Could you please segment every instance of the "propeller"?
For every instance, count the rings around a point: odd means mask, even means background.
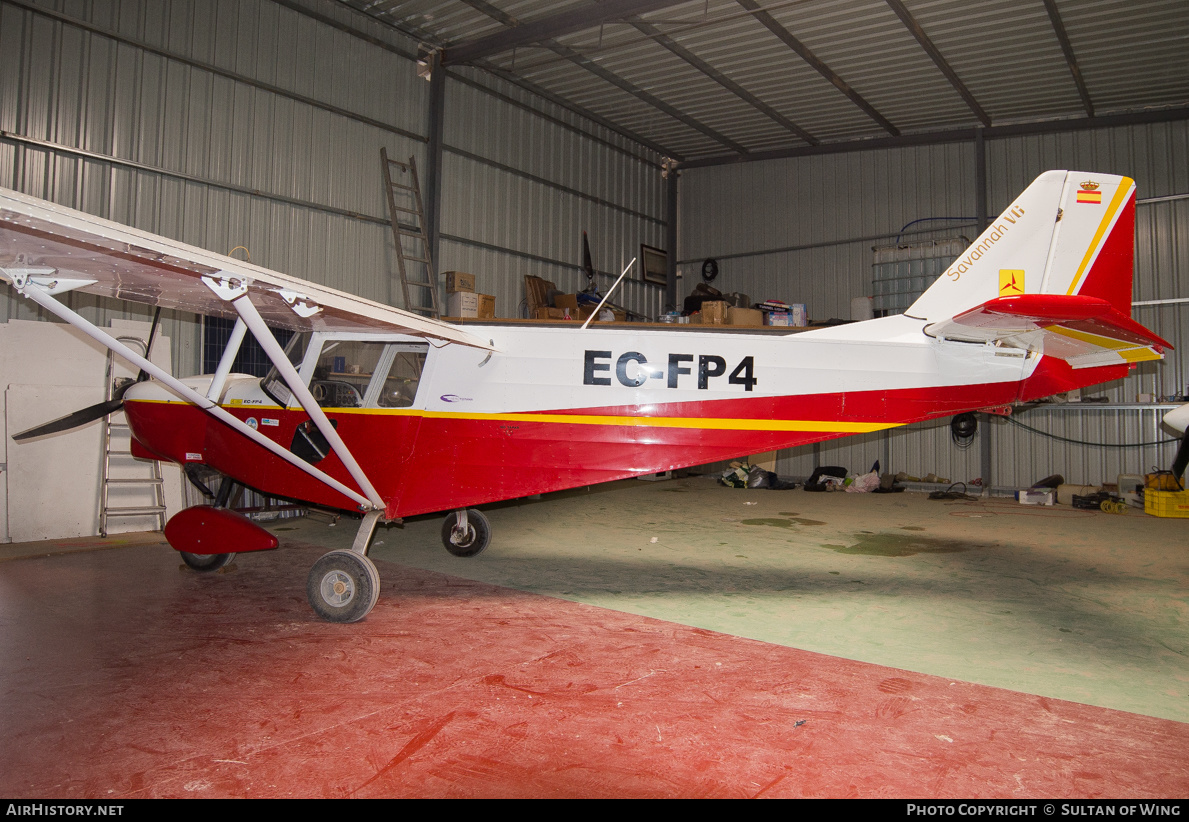
[[[19,442],[66,431],[105,417],[123,407],[123,396],[131,386],[148,379],[149,375],[142,368],[136,379],[126,379],[118,383],[112,391],[112,399],[75,411],[56,419],[13,435],[12,440]],[[155,311],[146,348],[146,359],[149,356],[158,327],[161,310],[159,306]]]
[[[1187,466],[1189,466],[1189,431],[1183,435],[1171,469],[1174,478],[1180,481],[1184,474]]]
[[[583,230],[583,270],[585,271],[588,281],[587,290],[592,290],[595,285],[594,280],[595,274],[589,245],[587,232]]]
[[[590,250],[587,231],[583,230],[583,261],[582,266],[588,281],[586,288],[579,292],[579,305],[594,305],[601,301],[598,296],[598,287],[595,281],[595,271]],[[622,311],[628,316],[646,320],[650,318],[608,301],[604,303],[606,307]]]
[[[1180,482],[1189,463],[1189,404],[1185,404],[1166,414],[1163,419],[1164,424],[1170,428],[1181,433],[1182,438],[1173,462],[1171,469],[1174,478]]]

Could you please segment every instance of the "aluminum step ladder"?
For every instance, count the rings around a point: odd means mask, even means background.
[[[424,209],[414,156],[405,163],[389,159],[385,148],[381,146],[381,156],[389,214],[396,250],[405,309],[437,319],[440,315],[438,289],[429,241],[425,231]],[[402,222],[402,217],[411,222]]]
[[[114,422],[111,417],[124,414],[121,409],[103,418],[103,464],[99,516],[99,532],[101,537],[108,537],[108,522],[110,518],[131,517],[155,517],[158,522],[157,530],[164,531],[166,520],[163,479],[159,461],[154,460],[145,465],[145,461],[134,458],[131,453],[131,431],[126,421]],[[112,505],[111,492],[113,488],[128,489],[145,489],[144,497],[151,497],[151,502],[139,505]],[[110,349],[107,355],[105,400],[109,401],[113,398],[116,385],[114,354]],[[147,356],[147,343],[138,337],[121,336],[117,340],[131,346],[138,347]],[[118,478],[112,478],[113,461],[124,469]],[[130,470],[144,472],[147,468],[149,476],[122,476]]]

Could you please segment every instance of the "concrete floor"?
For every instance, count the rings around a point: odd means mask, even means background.
[[[239,557],[229,572],[205,577],[184,571],[155,535],[6,547],[0,554],[0,708],[7,729],[0,741],[0,794],[12,797],[295,796],[666,796],[1183,797],[1189,790],[1189,690],[1185,521],[1021,507],[1011,503],[941,503],[914,494],[863,495],[733,490],[694,478],[658,483],[631,481],[488,508],[496,538],[484,554],[466,561],[449,556],[439,544],[440,517],[379,530],[372,551],[382,577],[381,601],[365,622],[347,627],[318,621],[303,600],[307,568],[325,550],[351,542],[354,524],[293,520],[274,523],[283,550]]]
[[[629,481],[489,508],[494,544],[469,562],[448,555],[437,540],[440,517],[420,519],[379,534],[373,557],[480,581],[802,649],[1189,723],[1189,520],[1153,518],[1138,511],[1119,516],[1054,507],[1021,506],[1012,501],[938,502],[918,493],[887,495],[730,490],[703,476],[660,483]],[[323,543],[303,529],[301,538]]]

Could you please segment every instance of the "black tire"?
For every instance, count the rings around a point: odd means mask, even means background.
[[[179,552],[184,563],[193,570],[202,573],[211,573],[224,568],[229,565],[236,555],[235,553],[211,554],[197,554],[186,552]]]
[[[335,550],[324,555],[312,566],[307,583],[307,594],[309,602],[318,615],[329,622],[352,623],[362,620],[370,613],[377,601],[379,592],[379,574],[373,563],[366,557],[349,550]]]
[[[454,534],[455,525],[458,520],[458,512],[452,512],[447,515],[443,523],[441,534],[443,544],[452,555],[463,558],[476,556],[489,546],[491,538],[491,528],[487,519],[478,509],[468,509],[466,535]]]

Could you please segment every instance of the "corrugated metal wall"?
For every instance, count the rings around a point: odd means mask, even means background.
[[[338,3],[299,0],[318,13],[388,44],[385,49],[270,0],[114,0],[104,3],[0,1],[0,184],[220,252],[244,245],[256,263],[378,300],[400,304],[377,159],[381,145],[395,158],[414,156],[425,169],[429,86],[414,71],[415,44]],[[543,276],[569,291],[580,287],[581,230],[589,230],[596,269],[615,273],[644,244],[664,246],[664,185],[652,153],[490,75],[464,70],[448,76],[445,91],[441,269],[474,272],[481,291],[496,295],[499,316],[520,316],[524,274]],[[690,170],[682,175],[680,202],[682,296],[693,288],[702,258],[719,258],[721,288],[808,304],[813,318],[848,317],[850,297],[870,293],[872,246],[892,240],[907,223],[924,218],[951,218],[916,225],[922,238],[974,233],[975,162],[972,144],[956,144],[832,155]],[[1136,300],[1189,297],[1189,200],[1175,196],[1189,193],[1189,130],[1184,122],[987,141],[989,210],[995,214],[1040,171],[1056,166],[1125,173],[1138,179],[1141,198],[1168,198],[1139,207]],[[970,478],[973,454],[952,449],[945,427],[926,425],[821,449],[820,460],[861,468],[887,455],[911,472]],[[1057,456],[1028,445],[1018,430],[996,428],[996,481],[1019,484],[1048,472]],[[1189,384],[1189,361],[1180,353],[1105,391],[1116,402],[1144,392],[1171,393]],[[1137,307],[1135,316],[1185,351],[1189,344],[1187,304]],[[197,323],[189,316],[170,320],[177,371],[194,373],[201,363]],[[635,278],[616,300],[648,315],[660,311],[664,292]],[[146,313],[78,297],[74,304],[96,320]],[[1076,430],[1085,412],[1054,413],[1043,422],[1056,434]],[[0,294],[0,318],[37,316],[7,292]],[[1118,410],[1111,425],[1091,432],[1122,436],[1138,411]],[[1087,452],[1060,457],[1089,471],[1113,468]],[[785,456],[781,470],[794,474],[813,454]]]
[[[962,144],[932,147],[870,151],[696,169],[683,172],[680,183],[679,238],[683,295],[700,281],[700,261],[708,256],[719,260],[720,274],[714,285],[722,291],[743,291],[757,301],[768,298],[807,304],[811,319],[849,318],[851,296],[871,295],[872,245],[888,244],[906,223],[924,217],[955,217],[957,226],[973,221],[975,179],[973,151]],[[946,232],[936,231],[913,236],[940,236]]]
[[[851,297],[871,294],[872,246],[889,243],[910,222],[915,237],[976,236],[976,156],[974,143],[955,144],[817,156],[686,170],[681,177],[679,237],[683,295],[693,289],[704,257],[718,258],[721,274],[714,284],[722,290],[807,304],[812,319],[848,318]],[[1189,160],[1189,123],[1167,123],[986,141],[989,215],[997,214],[1044,169],[1065,168],[1123,174],[1136,178],[1138,189],[1135,301],[1189,299]],[[816,464],[834,464],[865,472],[878,457],[888,469],[968,480],[982,475],[978,443],[965,452],[952,445],[946,420],[879,435],[841,440],[781,454],[780,472],[807,475]],[[1040,447],[1041,437],[1000,421],[992,423],[994,451],[990,472],[996,484],[1022,485],[1059,470],[1075,482],[1111,481],[1120,470],[1139,472],[1172,457],[1172,449],[1113,449],[1063,444]],[[1113,403],[1134,402],[1139,392],[1171,396],[1189,387],[1189,303],[1136,306],[1132,315],[1177,346],[1164,363],[1143,363],[1130,378],[1093,390]],[[1147,442],[1168,437],[1151,427],[1151,409],[1113,407],[1109,410],[1072,409],[1028,412],[1019,419],[1036,421],[1035,428],[1068,438],[1098,443]]]
[[[416,44],[360,13],[324,0],[299,0],[306,8],[389,46],[381,47],[283,4],[262,0],[114,0],[102,3],[0,1],[0,185],[223,253],[243,245],[257,264],[383,302],[402,304],[380,172],[380,146],[396,160],[415,156],[425,181],[429,85],[415,73]],[[608,272],[637,253],[639,242],[660,246],[664,235],[664,186],[655,157],[605,130],[494,78],[475,76],[447,79],[440,269],[475,272],[482,292],[496,295],[498,316],[520,316],[524,273],[538,274],[571,291],[578,286],[582,228],[590,231],[596,268]],[[168,320],[178,372],[195,373],[201,366],[198,323],[191,315]],[[617,300],[646,313],[657,313],[664,290],[636,282]],[[142,310],[83,298],[73,299],[90,319],[147,314]],[[6,289],[0,295],[0,319],[38,316]]]
[[[588,232],[597,281],[605,291],[639,250],[640,243],[663,248],[665,228],[665,189],[656,155],[581,120],[495,78],[469,68],[449,74],[445,93],[444,188],[440,269],[474,272],[479,292],[497,294],[497,316],[522,317],[525,275],[541,276],[569,293],[586,287],[585,275],[581,273],[583,229]],[[644,283],[635,268],[612,300],[649,316],[661,313],[664,288]],[[498,97],[485,92],[481,86],[499,93]]]

